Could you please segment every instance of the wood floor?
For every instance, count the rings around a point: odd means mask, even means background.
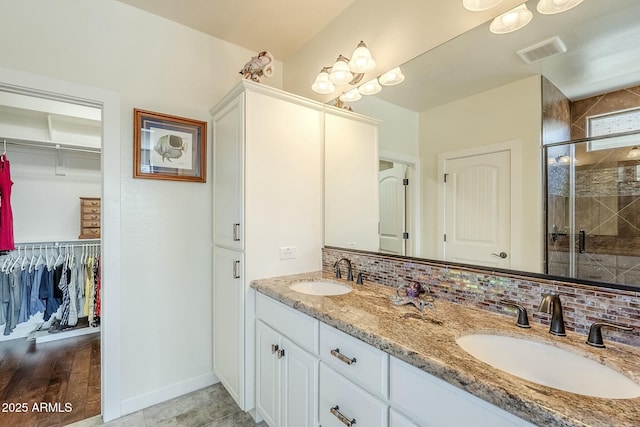
[[[23,339],[0,342],[0,427],[53,427],[62,426],[100,414],[100,333],[37,344]]]

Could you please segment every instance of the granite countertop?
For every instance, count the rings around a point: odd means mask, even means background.
[[[596,349],[585,344],[586,337],[568,331],[566,337],[556,337],[548,333],[548,326],[532,322],[532,329],[522,329],[515,325],[516,316],[511,317],[441,300],[434,299],[435,309],[426,308],[422,312],[411,305],[395,306],[389,298],[397,292],[394,288],[366,282],[362,285],[336,279],[327,273],[315,272],[252,281],[250,286],[259,292],[365,342],[537,425],[552,426],[605,426],[630,427],[640,425],[640,398],[628,399],[609,399],[584,396],[536,384],[492,367],[474,358],[457,345],[456,338],[471,333],[493,333],[535,340],[566,348],[609,366],[640,383],[640,348],[606,341],[606,349]],[[353,292],[338,296],[312,296],[290,290],[289,286],[298,280],[335,279],[353,288]]]

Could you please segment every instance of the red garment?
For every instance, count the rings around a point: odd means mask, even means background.
[[[15,250],[13,227],[13,218],[10,200],[11,196],[11,190],[13,183],[11,180],[10,171],[10,163],[6,157],[6,153],[5,154],[0,155],[0,250]]]

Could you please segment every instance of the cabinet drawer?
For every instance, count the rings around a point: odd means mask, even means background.
[[[82,221],[100,221],[100,213],[89,213],[83,212],[82,215]]]
[[[83,228],[82,227],[81,232],[79,237],[82,239],[85,238],[99,238],[100,236],[100,228]]]
[[[320,366],[319,420],[322,427],[345,427],[351,421],[354,426],[387,427],[388,423],[388,406],[339,374],[321,361]],[[341,421],[340,417],[344,417]]]
[[[98,198],[81,198],[81,206],[84,207],[97,207],[99,208],[101,204],[101,200]]]
[[[83,206],[81,210],[82,215],[89,214],[100,214],[100,207],[91,207]]]
[[[410,417],[421,426],[438,426],[442,425],[453,426],[496,427],[519,426],[533,427],[533,425],[473,395],[391,356],[390,361],[390,381],[389,385],[391,405]]]
[[[89,220],[87,221],[83,220],[81,224],[81,226],[83,229],[90,228],[99,228],[100,226],[100,221],[98,220]]]
[[[325,324],[320,324],[320,356],[321,360],[346,377],[364,388],[371,393],[380,398],[387,399],[388,395],[388,354],[371,346],[332,327]]]
[[[293,342],[305,350],[313,354],[318,354],[318,329],[319,321],[311,317],[297,311],[277,301],[258,292],[256,295],[256,318],[261,320],[288,338]]]

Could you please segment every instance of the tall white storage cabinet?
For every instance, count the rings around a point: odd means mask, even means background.
[[[323,243],[323,105],[264,85],[245,80],[235,87],[211,112],[213,116],[213,218],[214,262],[213,304],[214,310],[213,365],[215,373],[242,409],[248,411],[255,408],[255,293],[249,286],[251,280],[321,269],[321,250]]]

